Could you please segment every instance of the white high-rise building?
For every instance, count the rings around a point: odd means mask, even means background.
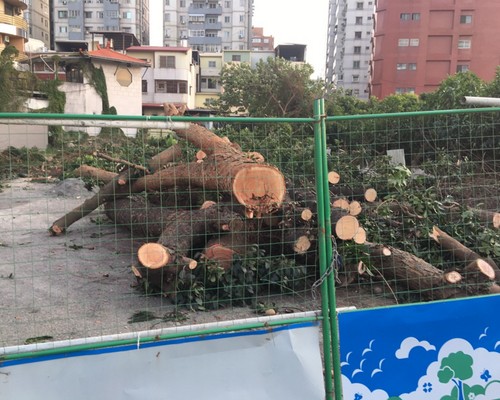
[[[369,99],[370,65],[372,53],[372,40],[374,25],[375,1],[349,0],[330,0],[328,30],[326,76],[326,82],[338,88],[343,88],[357,98],[364,99]]]
[[[164,29],[163,34],[165,46],[187,46],[202,52],[219,52],[225,50],[247,50],[251,48],[251,39],[253,0],[164,0],[163,25]]]
[[[149,0],[128,0],[124,1],[114,0],[53,0],[52,15],[52,30],[53,38],[50,48],[61,51],[75,51],[81,49],[95,50],[97,45],[107,45],[110,41],[116,50],[122,50],[134,45],[148,45],[150,36],[149,15]]]

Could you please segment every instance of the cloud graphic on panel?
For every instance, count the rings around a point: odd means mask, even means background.
[[[412,350],[417,347],[421,347],[427,351],[436,350],[435,346],[426,341],[420,341],[413,337],[408,337],[403,340],[401,344],[399,349],[395,353],[396,358],[401,359],[409,358],[409,355]]]

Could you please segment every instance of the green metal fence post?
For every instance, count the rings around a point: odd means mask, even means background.
[[[326,245],[327,263],[327,271],[326,278],[328,291],[330,312],[329,319],[331,327],[332,353],[332,357],[334,376],[334,384],[335,400],[342,400],[342,393],[340,359],[340,353],[337,312],[335,285],[335,270],[337,266],[337,260],[336,247],[333,246],[333,240],[331,225],[330,192],[328,178],[327,142],[326,137],[326,117],[324,99],[320,99],[321,127],[321,137],[322,163],[323,177],[322,181],[323,185],[323,194],[324,198],[323,205],[324,209]]]
[[[323,154],[321,134],[322,117],[320,107],[320,100],[315,100],[314,105],[315,168],[316,176],[316,183],[318,210],[318,231],[319,253],[319,267],[321,282],[322,311],[323,319],[322,327],[323,331],[323,345],[326,400],[333,400],[332,365],[331,330],[331,325],[329,321],[330,315],[328,289],[327,281],[323,279],[328,269],[328,258],[326,250],[326,237],[324,207],[324,197],[323,193],[324,187],[323,182],[324,178],[323,163]]]

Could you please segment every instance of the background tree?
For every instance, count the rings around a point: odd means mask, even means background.
[[[26,94],[25,90],[27,85],[26,77],[20,71],[16,70],[14,63],[15,58],[19,55],[19,51],[13,46],[7,46],[0,54],[0,112],[12,112],[19,111],[26,98]]]
[[[260,60],[254,68],[246,63],[225,65],[221,72],[221,81],[224,91],[218,99],[208,104],[223,113],[239,111],[247,111],[250,116],[261,117],[303,117],[311,115],[314,99],[323,96],[323,81],[310,79],[314,69],[308,64],[296,64],[281,58],[270,58],[266,61]]]

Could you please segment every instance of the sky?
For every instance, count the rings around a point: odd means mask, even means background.
[[[254,7],[253,26],[264,28],[264,35],[273,36],[275,40],[275,45],[292,43],[307,45],[306,56],[306,61],[314,67],[314,77],[324,77],[325,70],[328,15],[328,0],[254,0]],[[161,26],[162,8],[162,2],[154,0],[150,2],[151,20],[152,27],[151,32],[151,45],[162,45],[162,31]]]

